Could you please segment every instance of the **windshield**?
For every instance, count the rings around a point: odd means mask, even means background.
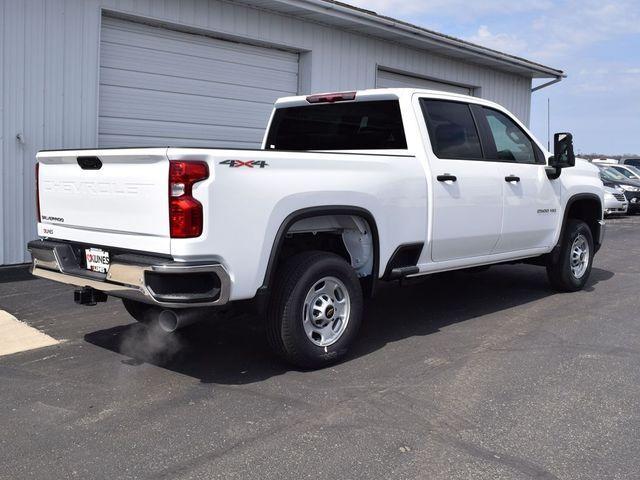
[[[634,173],[636,178],[640,178],[640,169],[634,166],[628,165],[626,165],[626,168]]]
[[[627,167],[617,166],[610,167],[610,168],[623,175],[628,179],[632,179],[634,180],[638,177],[636,173],[629,168]]]
[[[609,167],[603,167],[605,168],[601,168],[601,176],[606,179],[612,181],[626,181],[627,179],[625,176],[619,173],[613,169]]]

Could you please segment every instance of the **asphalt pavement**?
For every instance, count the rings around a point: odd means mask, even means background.
[[[61,342],[57,345],[0,357],[0,479],[164,479],[524,479],[632,479],[640,476],[640,216],[609,220],[606,243],[596,258],[588,287],[579,293],[557,294],[548,287],[544,268],[532,266],[495,266],[485,272],[441,274],[407,286],[388,285],[368,304],[360,336],[347,360],[331,368],[309,372],[296,370],[274,357],[267,347],[261,318],[233,314],[211,323],[196,325],[171,336],[154,334],[132,320],[117,299],[92,308],[74,305],[71,288],[31,277],[22,269],[0,270],[0,308]]]

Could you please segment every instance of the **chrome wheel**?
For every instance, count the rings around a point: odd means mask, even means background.
[[[584,275],[588,268],[590,258],[589,245],[587,238],[583,234],[579,234],[575,239],[572,245],[570,255],[570,265],[573,276],[577,279],[580,279]]]
[[[351,305],[349,293],[344,283],[337,278],[332,276],[322,278],[311,287],[305,298],[303,312],[303,325],[307,336],[311,342],[320,347],[327,347],[338,341],[345,331],[349,321]]]

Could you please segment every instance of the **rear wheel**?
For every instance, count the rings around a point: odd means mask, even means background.
[[[556,289],[563,291],[576,291],[582,289],[588,280],[591,270],[595,250],[591,231],[587,224],[580,220],[570,219],[560,246],[560,254],[556,256],[556,262],[550,261],[547,266],[547,272],[550,283]]]
[[[142,323],[149,324],[152,319],[152,311],[157,309],[156,307],[140,302],[128,299],[122,299],[123,304],[128,313],[136,320]]]
[[[360,326],[363,302],[361,286],[353,268],[342,258],[335,254],[323,252],[304,252],[289,259],[278,272],[277,279],[268,315],[268,336],[271,346],[275,352],[291,363],[304,368],[320,368],[336,362],[345,355]]]

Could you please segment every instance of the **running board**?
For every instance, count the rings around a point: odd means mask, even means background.
[[[416,266],[408,266],[406,267],[401,267],[392,269],[389,276],[389,280],[396,280],[404,278],[410,275],[419,273],[419,268]]]

